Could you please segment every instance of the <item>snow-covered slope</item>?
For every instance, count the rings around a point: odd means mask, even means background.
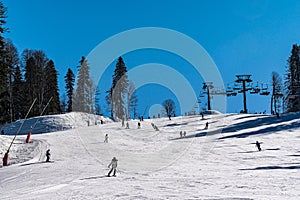
[[[51,115],[39,117],[35,117],[25,120],[20,120],[16,122],[2,126],[0,126],[0,130],[4,130],[6,135],[15,135],[19,129],[22,124],[22,128],[19,133],[21,135],[27,134],[31,131],[32,134],[35,134],[51,132],[60,131],[77,128],[78,127],[82,127],[99,124],[101,119],[105,123],[111,122],[111,120],[102,116],[85,113],[77,112],[72,112],[67,114],[57,115]]]
[[[225,115],[217,114],[211,115],[205,115],[205,121],[199,116],[176,117],[171,120],[165,119],[152,119],[141,122],[143,128],[137,129],[137,120],[129,121],[130,130],[121,126],[120,122],[107,123],[102,125],[84,126],[86,119],[81,120],[78,116],[76,124],[83,124],[64,131],[32,135],[31,144],[25,144],[25,136],[18,136],[9,155],[10,159],[14,158],[10,166],[0,168],[0,189],[1,199],[171,199],[299,199],[300,193],[299,189],[300,181],[299,171],[300,167],[300,125],[299,114],[291,114],[283,116],[279,119],[269,115],[231,114]],[[118,168],[117,177],[106,177],[108,170],[107,166],[114,155],[118,160]],[[2,157],[13,136],[0,136]],[[53,163],[45,163],[45,152],[47,148],[51,149]],[[258,152],[255,146],[256,141],[261,142],[262,151]],[[109,143],[103,143],[105,133],[109,135]],[[186,138],[180,138],[179,131],[186,131]],[[204,129],[206,121],[210,123],[208,130]],[[158,127],[159,131],[153,129],[151,122]],[[40,120],[41,127],[47,127],[42,120]],[[61,116],[57,118],[67,118]]]

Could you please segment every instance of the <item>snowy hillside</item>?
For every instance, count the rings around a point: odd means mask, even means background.
[[[243,200],[254,199],[299,199],[300,195],[300,160],[300,114],[291,114],[283,116],[278,120],[275,116],[243,114],[232,114],[224,115],[220,114],[206,115],[204,120],[199,116],[176,117],[171,120],[165,119],[151,119],[141,122],[141,129],[138,129],[137,120],[129,121],[129,130],[122,126],[120,122],[114,122],[96,125],[91,121],[87,127],[87,119],[71,112],[71,115],[49,116],[39,120],[39,134],[32,135],[31,143],[25,144],[25,135],[18,136],[12,147],[9,157],[10,166],[0,168],[0,189],[1,199],[131,199],[227,199]],[[106,177],[109,170],[107,166],[115,155],[118,160],[118,166],[117,177]],[[13,136],[0,136],[0,151],[2,158]],[[45,151],[51,148],[51,163],[45,163]],[[255,144],[256,140],[261,143],[262,151],[258,152]],[[180,131],[186,131],[186,137],[180,138]],[[108,143],[103,143],[105,134],[109,135]],[[204,129],[206,122],[209,122],[209,129]],[[155,130],[152,124],[156,125],[160,131]],[[26,129],[31,126],[23,124]],[[47,133],[49,130],[58,132]],[[22,133],[27,133],[25,129]]]

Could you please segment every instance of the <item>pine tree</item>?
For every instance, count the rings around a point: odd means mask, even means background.
[[[133,117],[133,119],[136,119],[137,115],[137,106],[138,101],[136,93],[135,87],[133,83],[134,82],[129,82],[128,89],[128,96],[127,94],[128,100],[127,99],[128,103],[128,109],[127,107],[129,114],[128,112],[128,117],[130,117],[130,113],[132,113]]]
[[[58,74],[55,68],[54,62],[51,60],[47,62],[44,75],[46,77],[44,78],[46,85],[45,83],[44,91],[45,89],[44,97],[44,101],[43,106],[46,106],[47,103],[50,99],[52,96],[52,99],[48,106],[46,111],[45,114],[56,114],[60,113],[60,105],[59,94],[58,81],[58,77],[57,79]]]
[[[15,69],[14,75],[13,88],[12,87],[13,93],[13,112],[14,120],[25,117],[26,113],[26,107],[24,107],[24,94],[25,96],[24,89],[24,82],[23,80],[21,71],[19,66],[18,65]]]
[[[90,69],[86,60],[85,57],[82,57],[79,68],[78,73],[78,78],[77,85],[74,102],[73,103],[73,110],[76,111],[91,113],[94,113],[94,102],[95,88],[93,83],[91,79],[90,78]]]
[[[122,119],[126,117],[126,108],[127,110],[126,101],[126,96],[128,93],[128,82],[127,69],[123,60],[122,57],[119,57],[112,78],[112,86],[108,92],[107,92],[109,96],[106,97],[107,101],[111,108],[111,116],[114,120],[115,119],[117,118]]]
[[[300,86],[300,47],[295,44],[294,44],[292,48],[291,55],[288,60],[287,72],[285,80],[285,84],[287,96],[287,101],[286,99],[287,105],[286,105],[288,113],[289,112],[296,112],[300,110],[300,96],[299,92]]]
[[[0,124],[2,124],[8,122],[10,117],[9,110],[10,103],[9,100],[9,86],[8,81],[9,83],[9,78],[7,75],[9,71],[8,67],[6,64],[6,59],[7,53],[5,49],[5,41],[3,35],[7,30],[4,26],[6,23],[6,9],[3,4],[4,3],[0,2],[0,114],[1,112],[0,119]]]
[[[37,99],[36,103],[31,112],[29,116],[39,116],[43,109],[45,105],[48,100],[46,96],[46,88],[50,85],[46,81],[46,73],[45,71],[47,64],[49,61],[47,57],[43,51],[39,50],[29,50],[27,49],[22,52],[23,64],[25,73],[24,80],[25,81],[24,86],[25,95],[24,99],[26,104],[27,109],[35,99]]]
[[[7,39],[5,41],[5,50],[6,54],[5,61],[5,65],[6,65],[8,70],[7,74],[8,78],[8,83],[9,105],[8,104],[9,110],[10,121],[11,123],[14,119],[13,114],[13,94],[14,96],[13,89],[13,74],[16,67],[18,66],[19,62],[19,57],[17,49],[14,45],[11,40]]]
[[[67,112],[71,112],[72,111],[73,101],[74,86],[75,82],[75,76],[73,72],[69,67],[68,70],[64,78],[65,78],[65,82],[66,86],[65,84],[66,93],[68,98],[67,103]]]

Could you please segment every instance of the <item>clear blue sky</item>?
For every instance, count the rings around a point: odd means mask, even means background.
[[[76,71],[76,67],[82,55],[87,56],[90,51],[102,41],[115,34],[129,29],[143,27],[162,27],[172,29],[183,33],[194,39],[205,48],[216,64],[223,78],[225,84],[233,82],[236,74],[248,73],[252,75],[253,79],[262,82],[270,82],[271,72],[276,71],[283,75],[285,71],[286,62],[290,54],[292,44],[300,42],[300,1],[296,0],[284,1],[245,0],[241,1],[215,0],[211,1],[191,0],[186,1],[172,0],[155,0],[147,1],[133,0],[129,1],[69,0],[58,0],[46,1],[36,0],[20,1],[4,0],[3,2],[8,8],[7,27],[11,30],[7,35],[16,45],[20,53],[26,48],[44,50],[49,58],[53,59],[59,72],[60,89],[62,94],[64,90],[63,77],[69,67]],[[131,55],[124,58],[128,68],[133,67],[136,63],[149,62],[152,55],[154,62],[169,63],[171,59],[163,52],[160,58],[157,52],[151,53],[152,51],[138,54],[130,61]],[[269,105],[270,97],[252,96],[248,100],[248,110],[254,112],[269,111]],[[228,98],[228,112],[239,112],[242,108],[242,95],[235,97]],[[194,89],[198,88],[200,94],[201,80],[194,82]],[[153,102],[144,103],[140,102],[140,113],[144,108],[146,104],[153,104]],[[108,89],[109,85],[104,87],[101,93]],[[157,97],[155,101],[162,101]]]

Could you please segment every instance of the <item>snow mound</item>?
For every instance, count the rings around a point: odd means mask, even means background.
[[[27,135],[31,131],[32,134],[36,134],[52,132],[62,131],[79,127],[93,126],[99,124],[101,120],[105,123],[113,122],[110,119],[102,116],[87,113],[77,112],[72,112],[64,114],[56,115],[50,115],[30,118],[26,120],[19,120],[10,124],[7,124],[1,127],[0,126],[0,130],[4,130],[5,135],[15,135],[22,124],[23,123],[22,129],[20,130],[19,135]]]
[[[221,115],[222,113],[216,110],[209,110],[202,112],[207,115]]]

